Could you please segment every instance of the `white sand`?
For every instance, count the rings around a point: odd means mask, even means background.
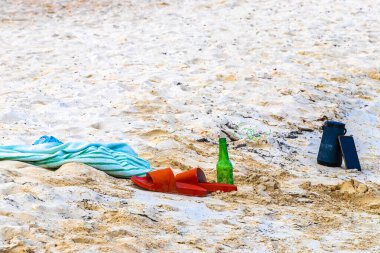
[[[212,195],[203,199],[147,192],[134,187],[129,180],[115,179],[85,165],[69,164],[54,172],[17,162],[0,161],[0,252],[270,252],[380,252],[380,167],[380,85],[380,6],[378,1],[241,1],[74,1],[24,0],[20,1],[0,1],[0,119],[1,145],[30,144],[42,135],[53,135],[64,141],[126,141],[156,168],[173,167],[177,172],[196,166],[202,166],[210,179],[215,179],[215,166],[217,158],[217,137],[221,130],[240,133],[244,139],[230,143],[230,155],[235,167],[236,182],[240,190],[236,193]],[[354,135],[363,169],[362,173],[316,165],[316,158],[321,134],[320,127],[327,118],[347,123],[348,133]],[[243,128],[249,128],[262,136],[249,141]],[[205,137],[212,142],[198,142]]]

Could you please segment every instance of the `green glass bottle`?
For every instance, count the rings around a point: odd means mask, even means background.
[[[219,157],[216,168],[217,170],[217,182],[221,183],[234,184],[233,171],[233,167],[231,162],[229,159],[226,138],[219,138]]]

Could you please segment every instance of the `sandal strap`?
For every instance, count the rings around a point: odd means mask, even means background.
[[[176,181],[173,172],[170,167],[165,169],[162,169],[150,172],[147,173],[147,177],[149,177],[152,181],[156,189],[154,190],[165,192],[176,192]]]
[[[200,183],[207,182],[206,177],[202,169],[198,168],[194,168],[177,174],[175,178],[177,182],[182,182],[192,184],[196,184]]]

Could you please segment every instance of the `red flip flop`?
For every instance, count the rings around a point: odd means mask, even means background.
[[[237,187],[234,185],[222,183],[211,183],[207,182],[206,177],[202,169],[198,168],[194,168],[176,175],[176,181],[179,182],[195,185],[205,188],[208,192],[212,192],[219,191],[226,192],[237,191]]]
[[[166,169],[162,169],[147,173],[146,177],[141,177],[133,176],[131,179],[134,183],[142,188],[152,191],[161,192],[174,193],[178,193],[184,195],[197,196],[201,197],[206,196],[208,192],[206,189],[196,185],[183,182],[177,182],[171,169],[167,167]]]

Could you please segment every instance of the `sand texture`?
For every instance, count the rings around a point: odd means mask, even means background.
[[[30,144],[42,135],[53,135],[64,141],[113,142],[125,141],[155,168],[172,167],[176,173],[197,166],[204,169],[209,180],[214,180],[218,151],[217,139],[221,132],[228,136],[230,157],[235,169],[235,178],[239,191],[231,193],[215,193],[203,198],[147,192],[133,185],[130,180],[116,179],[86,165],[71,163],[53,171],[14,161],[0,161],[0,252],[280,252],[380,252],[380,1],[329,0],[259,1],[209,1],[47,0],[0,0],[0,145]],[[354,136],[362,166],[362,172],[320,166],[316,162],[322,123],[328,119],[346,122],[349,135]]]

